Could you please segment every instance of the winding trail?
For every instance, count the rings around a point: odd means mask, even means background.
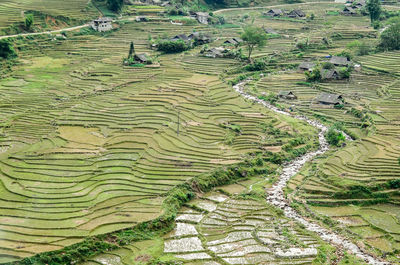
[[[283,115],[290,116],[296,119],[305,121],[312,126],[320,130],[318,135],[320,146],[317,151],[309,152],[302,156],[297,158],[284,166],[278,181],[271,188],[267,190],[268,196],[267,201],[273,205],[283,210],[285,216],[302,224],[309,231],[316,233],[325,241],[341,247],[354,255],[370,264],[389,264],[391,263],[381,261],[367,253],[349,240],[317,224],[307,220],[296,212],[289,204],[288,200],[285,198],[283,190],[286,186],[291,177],[297,174],[307,161],[308,162],[313,158],[324,153],[329,150],[329,146],[324,136],[325,132],[329,129],[327,127],[319,122],[300,115],[294,116],[287,112],[283,111],[260,99],[245,92],[244,88],[248,81],[244,81],[232,87],[245,98],[254,101],[275,112]]]

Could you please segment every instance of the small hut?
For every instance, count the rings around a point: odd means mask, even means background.
[[[280,91],[278,94],[278,96],[279,98],[292,100],[297,99],[297,96],[291,91]]]
[[[342,95],[326,93],[324,92],[319,95],[316,100],[319,104],[328,105],[339,105],[344,104],[344,100],[342,96]]]

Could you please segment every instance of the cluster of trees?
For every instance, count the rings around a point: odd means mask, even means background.
[[[159,40],[157,44],[157,50],[161,51],[165,53],[177,53],[185,51],[190,49],[191,47],[189,44],[182,40],[178,40],[174,41],[170,40]]]
[[[109,9],[115,12],[119,12],[122,8],[124,3],[124,0],[107,0],[107,5]]]
[[[400,50],[400,19],[399,21],[388,26],[381,34],[380,38],[380,42],[378,46],[379,49],[386,50]]]
[[[10,41],[6,39],[2,39],[1,41],[0,39],[0,58],[7,59],[8,59],[16,57],[16,53],[11,42]]]

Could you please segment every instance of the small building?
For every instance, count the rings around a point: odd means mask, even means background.
[[[329,80],[340,79],[340,76],[338,71],[334,69],[322,69],[321,72],[321,79],[324,80]]]
[[[329,61],[331,63],[336,66],[343,67],[349,66],[350,64],[350,62],[347,57],[341,56],[332,56]]]
[[[229,45],[238,46],[242,41],[243,43],[243,40],[239,38],[231,38],[229,39],[228,39],[223,43]]]
[[[291,91],[280,91],[278,94],[278,96],[279,98],[292,100],[297,99],[297,96]]]
[[[352,8],[354,7],[346,6],[342,12],[343,15],[356,15],[357,13],[356,9]]]
[[[366,1],[364,0],[359,0],[354,6],[353,8],[361,9],[362,8],[366,6]]]
[[[328,105],[340,105],[344,104],[344,100],[342,96],[343,95],[333,94],[322,92],[316,99],[316,100],[319,104]]]
[[[148,20],[148,18],[144,16],[137,16],[135,19],[136,22],[147,22]]]
[[[180,35],[177,35],[170,39],[172,41],[182,40],[186,42],[187,41],[189,41],[189,37],[187,35],[183,34],[178,34]]]
[[[151,63],[151,58],[145,53],[141,53],[143,54],[135,54],[134,57],[135,62],[144,64],[148,64]]]
[[[206,12],[196,12],[195,15],[195,17],[199,23],[204,24],[208,24],[209,16],[210,15]]]
[[[288,17],[293,18],[302,18],[306,16],[306,15],[302,10],[296,9],[294,10],[292,10],[288,15]]]
[[[273,17],[275,17],[281,16],[285,13],[280,9],[271,9],[268,11],[263,13],[263,15]]]
[[[206,51],[205,51],[204,55],[205,57],[216,58],[220,58],[224,57],[228,50],[222,47],[216,47],[218,48],[213,48]]]
[[[273,29],[269,28],[265,28],[267,29],[264,29],[265,33],[270,34],[278,34],[278,32]]]
[[[316,65],[315,63],[311,62],[303,62],[299,65],[298,69],[303,72],[306,71],[311,72]]]
[[[95,30],[101,32],[103,32],[108,31],[113,29],[112,23],[112,19],[107,17],[104,17],[96,19],[91,22],[91,27]]]
[[[189,40],[193,40],[197,45],[201,45],[209,43],[213,40],[212,39],[209,35],[202,33],[199,32],[195,32],[191,34],[188,37]]]

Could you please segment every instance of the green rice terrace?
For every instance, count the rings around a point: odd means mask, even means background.
[[[400,3],[386,1],[377,3],[382,11],[376,21],[368,8],[374,0],[345,3],[326,1],[147,1],[74,1],[7,0],[0,3],[0,264],[17,265],[74,264],[85,265],[182,264],[192,265],[263,264],[400,264],[400,45],[385,40],[400,33]],[[253,34],[258,35],[253,47],[250,40]],[[113,2],[122,4],[114,10]],[[105,16],[113,18],[93,20]]]

